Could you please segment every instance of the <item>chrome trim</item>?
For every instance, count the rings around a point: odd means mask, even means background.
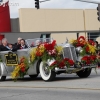
[[[77,68],[71,67],[69,68],[65,67],[64,69],[56,68],[55,67],[55,72],[64,71],[72,71],[76,69],[83,70],[87,68],[96,68],[97,66],[98,65],[94,65],[92,66],[88,66]]]

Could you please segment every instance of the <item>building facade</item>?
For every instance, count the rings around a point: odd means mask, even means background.
[[[92,36],[90,34],[92,33],[98,36],[94,36],[97,38],[99,36],[95,33],[99,33],[100,26],[100,22],[97,19],[97,10],[95,9],[85,9],[87,10],[79,9],[39,9],[39,10],[31,8],[21,8],[23,9],[19,9],[19,18],[20,32],[40,32],[44,33],[47,32],[51,33],[51,37],[57,40],[58,43],[61,43],[65,41],[67,37],[70,41],[70,39],[76,39],[77,37],[77,33],[79,36],[81,35],[85,36],[87,38]],[[60,33],[62,34],[57,34]],[[84,32],[85,31],[87,32]]]
[[[84,9],[86,10],[80,9],[39,9],[39,10],[31,8],[23,8],[19,9],[19,18],[12,19],[10,20],[11,28],[11,32],[9,33],[4,33],[6,38],[8,38],[8,41],[12,43],[12,42],[16,42],[17,38],[20,37],[27,39],[28,38],[38,38],[42,37],[43,38],[48,37],[46,38],[50,37],[56,40],[58,44],[59,43],[62,43],[66,41],[66,37],[69,41],[72,39],[77,39],[77,37],[81,36],[81,35],[86,37],[87,39],[91,39],[98,40],[100,43],[100,23],[97,19],[97,10],[95,9]],[[14,36],[13,37],[13,38],[10,37]]]

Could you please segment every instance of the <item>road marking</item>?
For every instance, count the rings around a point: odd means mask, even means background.
[[[27,86],[0,86],[0,88],[35,88],[40,89],[38,88],[45,89],[71,89],[84,90],[96,90],[100,91],[100,88],[78,88],[72,87],[74,88],[66,87],[39,87]]]

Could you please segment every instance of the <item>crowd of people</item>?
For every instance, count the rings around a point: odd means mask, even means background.
[[[11,44],[12,43],[8,43],[7,39],[5,38],[2,39],[0,46],[0,51],[16,51],[20,49],[24,49],[28,47],[27,46],[25,43],[25,40],[19,37],[17,40],[17,43]]]

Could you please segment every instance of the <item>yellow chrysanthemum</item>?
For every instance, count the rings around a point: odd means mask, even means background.
[[[12,79],[16,79],[19,75],[18,72],[13,71],[15,72],[11,73]]]
[[[72,44],[77,43],[77,40],[72,39],[70,42]]]
[[[30,60],[33,61],[35,60],[36,54],[35,56],[36,52],[36,49],[38,48],[33,48],[30,52]]]
[[[45,49],[43,45],[40,45],[39,50],[41,53],[44,53]]]
[[[94,54],[96,53],[96,48],[93,46],[88,44],[89,49],[89,53]]]
[[[62,51],[64,49],[60,46],[56,46],[56,49],[59,55]]]
[[[18,66],[16,66],[14,70],[11,74],[12,78],[13,79],[17,78],[19,74],[18,74],[20,70],[20,67]]]

